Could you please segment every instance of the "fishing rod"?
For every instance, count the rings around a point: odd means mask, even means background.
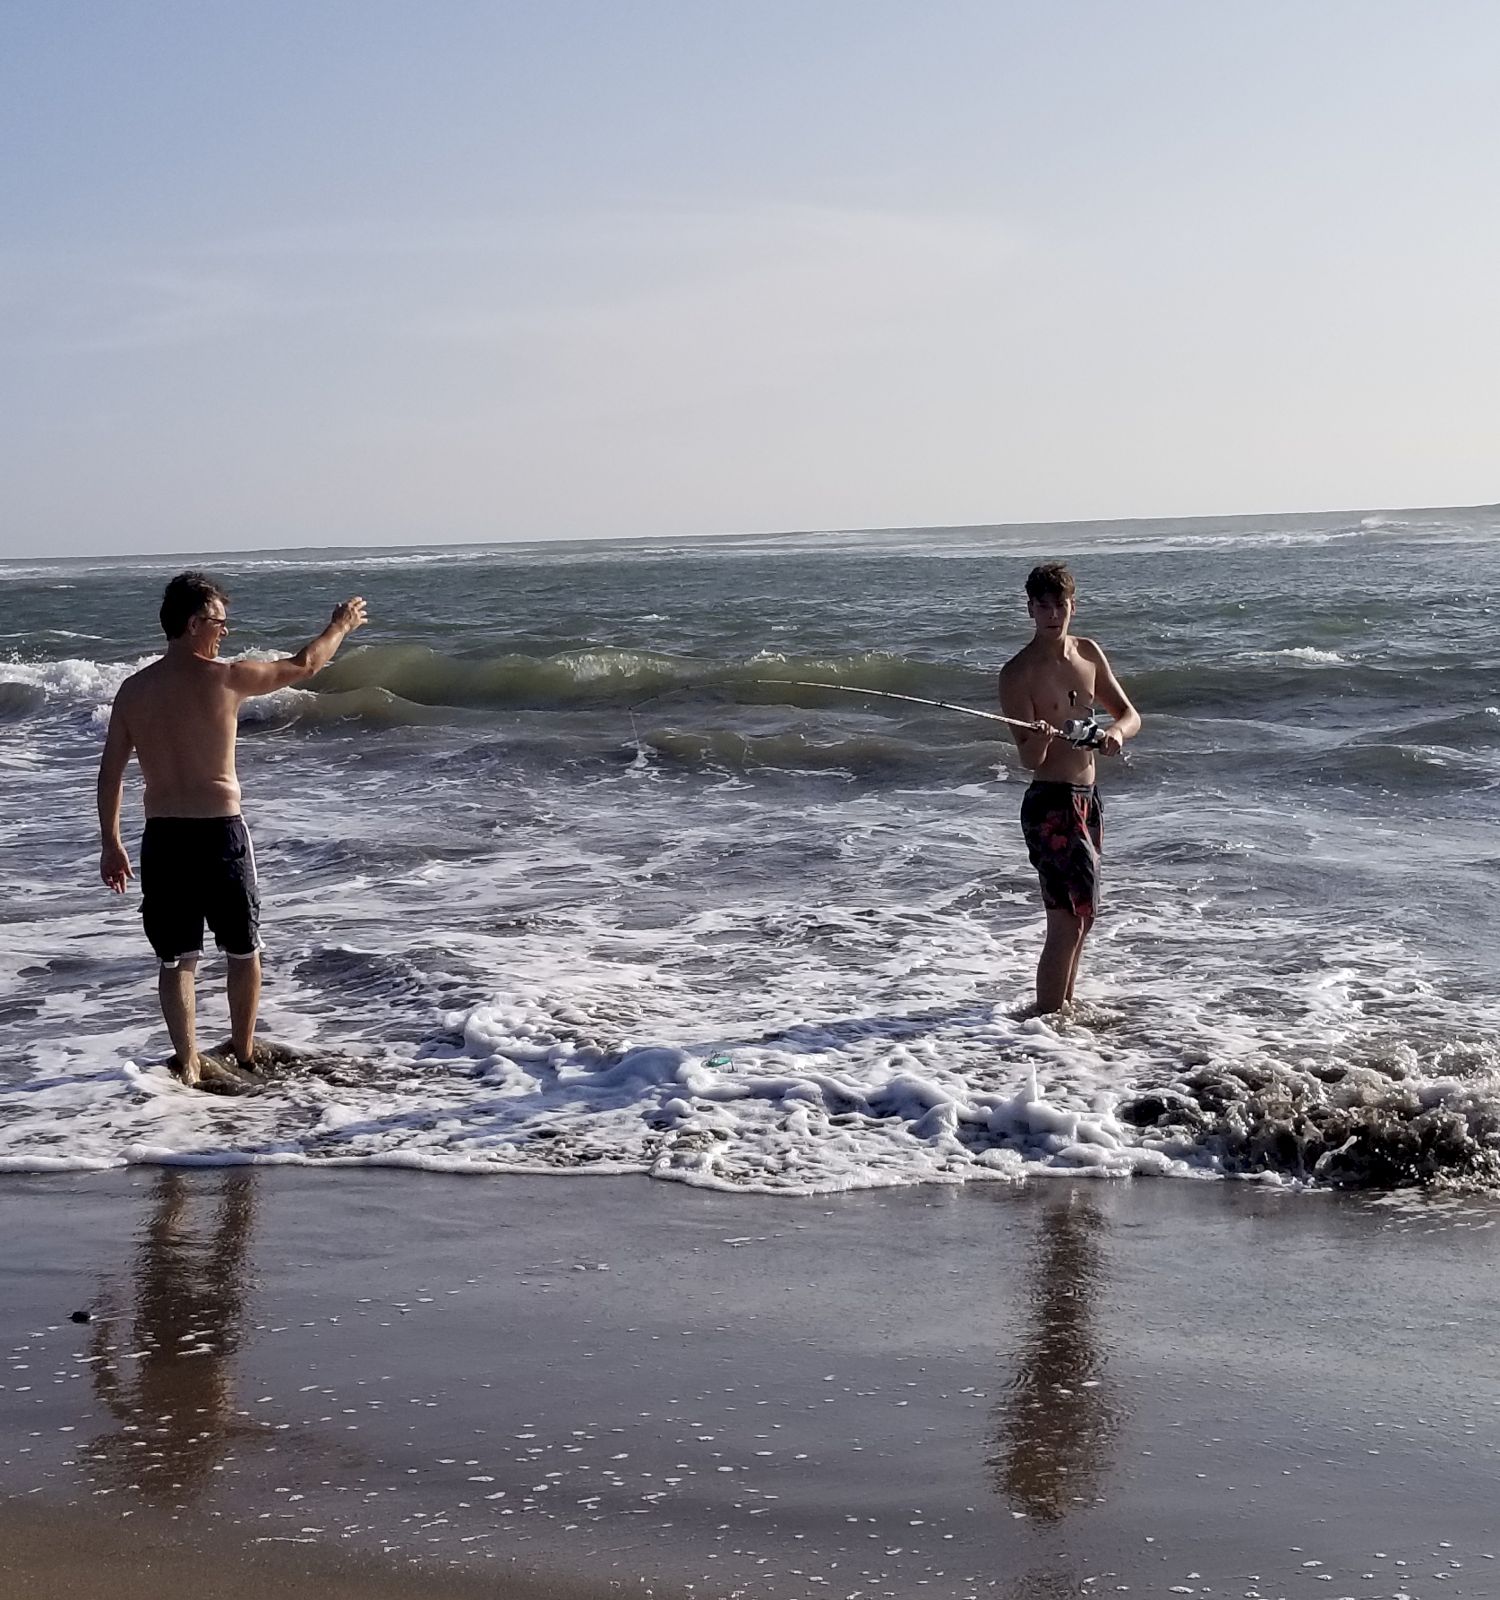
[[[1026,731],[1040,731],[1036,722],[986,711],[956,703],[857,686],[798,680],[751,680],[758,684],[777,687],[791,686],[834,691],[864,696],[871,696],[921,705],[1000,723]],[[1055,731],[1069,743],[1081,748],[1092,749],[1102,746],[1106,729],[1091,717],[1071,719]]]
[[[920,705],[999,723],[1022,731],[1039,731],[1037,723],[952,702],[875,689],[807,680],[755,679],[751,683],[772,688],[799,687],[867,696]],[[1075,747],[1089,750],[1102,748],[1106,730],[1093,716],[1069,720],[1053,732]],[[689,685],[674,685],[627,707],[639,761],[644,758],[644,749],[635,715],[636,711],[650,702]],[[1123,749],[1118,753],[1127,764],[1129,759]]]

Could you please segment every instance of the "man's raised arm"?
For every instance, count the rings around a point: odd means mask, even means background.
[[[242,698],[264,695],[309,679],[329,663],[346,636],[366,622],[365,603],[361,597],[355,597],[335,607],[329,624],[318,636],[293,655],[272,660],[238,660],[228,665],[229,685]]]

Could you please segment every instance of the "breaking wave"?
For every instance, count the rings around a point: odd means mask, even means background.
[[[790,687],[791,679],[812,678],[853,687],[930,695],[939,687],[973,689],[991,681],[979,675],[928,666],[899,656],[874,652],[836,657],[762,655],[735,662],[719,662],[650,651],[610,648],[570,651],[547,657],[517,654],[473,659],[449,656],[421,646],[374,646],[337,659],[313,683],[320,694],[377,686],[412,702],[429,705],[540,708],[590,705],[626,705],[677,691],[695,691],[762,702],[774,695],[792,704],[817,704],[814,692]]]

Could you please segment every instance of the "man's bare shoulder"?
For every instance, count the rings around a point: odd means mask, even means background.
[[[1000,668],[1000,678],[1002,682],[1015,682],[1027,676],[1031,667],[1032,647],[1030,643],[1024,646]]]
[[[1107,658],[1101,645],[1095,639],[1076,636],[1074,640],[1080,657],[1094,665],[1101,666],[1107,665]]]
[[[229,683],[229,664],[215,661],[196,660],[188,670],[163,655],[125,678],[116,693],[115,702],[118,706],[143,705],[164,699],[172,699],[195,687],[201,692],[201,686],[207,682],[226,688]]]
[[[115,706],[126,706],[151,692],[152,685],[160,675],[162,667],[162,660],[158,659],[133,672],[122,681],[115,694]]]

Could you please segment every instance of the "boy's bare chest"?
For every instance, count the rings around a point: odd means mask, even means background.
[[[1096,673],[1095,665],[1079,657],[1072,657],[1061,662],[1038,664],[1031,676],[1031,696],[1038,715],[1045,720],[1058,724],[1070,718],[1089,714],[1093,710]]]

